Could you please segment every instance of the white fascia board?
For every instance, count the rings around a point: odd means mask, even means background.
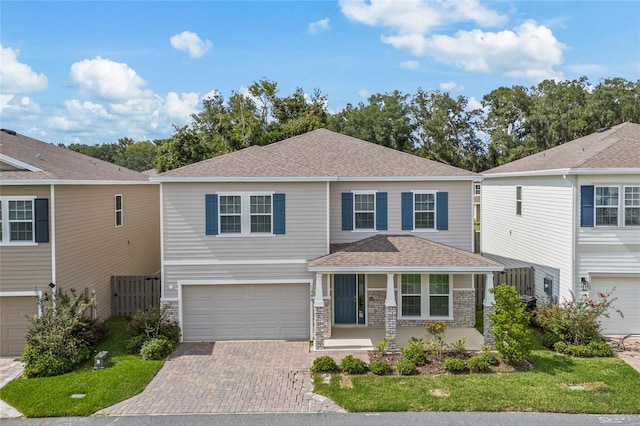
[[[363,181],[367,182],[372,181],[381,182],[390,181],[394,182],[403,181],[475,181],[482,178],[479,176],[391,176],[369,177],[359,177],[337,177],[336,181],[354,182]]]
[[[17,186],[50,185],[157,185],[157,182],[143,181],[128,181],[106,180],[60,180],[56,179],[36,180],[22,179],[24,180],[3,180],[0,181],[2,186]]]
[[[308,267],[309,272],[340,273],[344,272],[357,273],[380,273],[417,272],[436,272],[459,273],[481,273],[500,272],[504,270],[504,266],[498,266],[476,267],[458,267],[454,266],[436,267],[350,267]]]
[[[209,183],[249,182],[317,182],[334,181],[338,179],[334,177],[149,177],[150,181],[154,183],[171,182],[200,183],[200,182]]]
[[[32,291],[0,291],[0,297],[21,297],[36,296],[40,297],[42,295],[42,291],[34,290],[30,290]]]
[[[0,153],[0,161],[8,164],[15,167],[33,172],[43,172],[43,170],[37,167],[19,160],[13,158]]]
[[[269,259],[247,260],[228,260],[206,259],[182,259],[180,260],[165,260],[164,264],[168,266],[195,266],[218,265],[275,265],[298,264],[307,264],[307,259]]]
[[[543,170],[528,171],[484,174],[482,178],[487,179],[498,178],[517,177],[553,176],[572,175],[613,175],[636,174],[640,174],[640,168],[565,168],[561,169]]]
[[[284,279],[278,280],[274,279],[260,280],[248,280],[226,279],[219,279],[209,280],[205,279],[197,280],[178,280],[177,283],[179,287],[186,286],[215,285],[253,285],[286,284],[310,284],[313,280],[306,278],[302,278],[300,279]]]

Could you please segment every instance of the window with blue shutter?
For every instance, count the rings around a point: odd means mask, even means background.
[[[436,192],[436,230],[448,230],[448,192]]]
[[[387,222],[387,192],[376,192],[376,230],[387,230],[388,227]]]
[[[48,199],[40,198],[34,200],[35,208],[35,242],[49,242],[49,224],[48,203]]]
[[[342,193],[342,230],[353,230],[353,193]]]
[[[273,196],[273,234],[285,234],[286,226],[285,203],[285,193],[274,193]]]
[[[581,227],[594,227],[594,185],[582,185],[581,188],[581,216],[580,223]]]
[[[402,230],[413,230],[413,192],[404,192],[401,194],[402,226]]]
[[[205,221],[206,235],[218,235],[218,194],[205,194]]]

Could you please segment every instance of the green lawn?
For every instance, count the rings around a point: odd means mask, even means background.
[[[314,377],[315,392],[327,396],[349,411],[358,412],[401,411],[520,411],[617,414],[640,412],[640,394],[638,390],[640,374],[619,358],[575,358],[556,354],[547,350],[535,350],[530,357],[536,368],[528,372],[498,374],[426,375],[406,377],[396,376],[381,377],[372,375],[351,376],[352,387],[341,383],[341,375],[333,375],[330,384],[324,384],[321,376]],[[586,390],[569,390],[571,385],[582,385]]]
[[[0,397],[28,417],[77,416],[91,415],[97,411],[140,393],[163,365],[164,361],[145,361],[136,356],[126,354],[125,342],[127,338],[126,327],[126,320],[122,318],[109,319],[109,334],[105,343],[100,346],[97,350],[108,350],[111,366],[102,370],[92,370],[92,364],[76,371],[56,377],[24,379],[13,380],[0,390]],[[86,394],[85,398],[77,399],[71,398],[71,394]]]

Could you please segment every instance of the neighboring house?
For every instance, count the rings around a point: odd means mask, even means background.
[[[111,298],[110,279],[111,275],[155,275],[160,268],[159,186],[149,182],[146,175],[130,170],[6,130],[1,130],[0,138],[0,355],[16,355],[22,351],[27,320],[22,313],[33,315],[39,313],[35,296],[54,291],[74,289],[96,299],[97,305],[93,315],[104,319],[111,314]],[[49,283],[55,284],[53,291]]]
[[[316,348],[322,348],[334,325],[386,327],[387,335],[395,334],[396,326],[424,324],[428,320],[443,320],[452,325],[473,326],[475,319],[474,274],[489,274],[504,269],[499,264],[471,253],[473,241],[473,183],[479,176],[470,172],[322,129],[265,146],[255,146],[160,174],[150,180],[161,183],[162,253],[163,301],[173,305],[182,328],[184,342],[247,339],[312,339]]]
[[[506,265],[514,260],[527,263],[535,268],[535,292],[539,301],[560,302],[583,296],[594,298],[615,288],[612,296],[617,298],[613,305],[624,313],[624,319],[615,313],[602,320],[604,334],[640,334],[640,124],[626,123],[572,141],[485,172],[482,187],[482,250],[485,255]]]

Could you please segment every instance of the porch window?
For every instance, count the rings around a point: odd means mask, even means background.
[[[449,274],[431,274],[429,277],[429,312],[430,316],[442,316],[449,317],[449,292],[450,288],[449,281]]]
[[[618,222],[619,188],[614,186],[609,186],[607,187],[603,186],[595,188],[595,222],[596,226],[618,226]]]
[[[364,193],[358,194],[357,192],[354,196],[354,213],[355,219],[354,221],[356,230],[361,229],[375,229],[375,193]]]
[[[421,303],[422,299],[421,294],[421,274],[403,274],[401,277],[401,301],[402,317],[421,317]]]
[[[640,226],[640,186],[625,186],[624,200],[624,204],[625,226]]]

